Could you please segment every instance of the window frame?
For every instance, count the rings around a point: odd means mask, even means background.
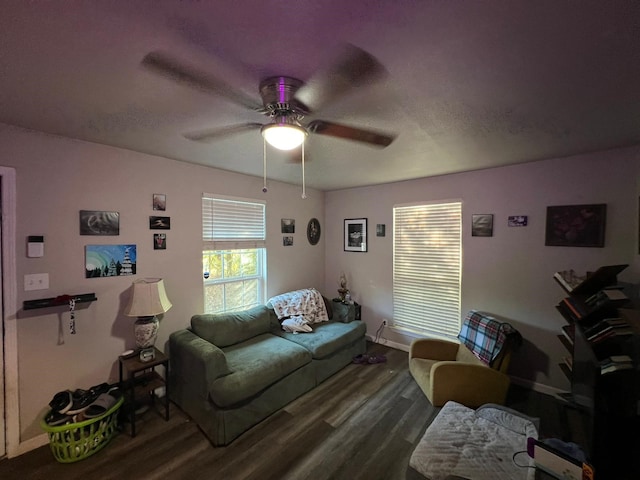
[[[203,301],[205,313],[225,313],[249,308],[265,303],[267,274],[266,261],[267,257],[266,246],[266,202],[261,200],[202,193],[202,212],[203,244],[202,250],[203,270]],[[256,252],[256,272],[249,275],[241,274],[229,277],[225,276],[225,267],[226,255],[242,255],[247,252]],[[227,287],[235,286],[257,280],[258,284],[256,288],[255,301],[243,303],[241,307],[228,307]],[[221,285],[224,292],[221,300],[222,310],[208,311],[207,287]],[[205,265],[207,255],[221,255],[221,276],[214,278],[208,277]]]
[[[426,335],[447,338],[456,338],[461,326],[462,245],[462,200],[443,200],[437,201],[393,205],[393,327],[413,334]],[[443,238],[452,245],[443,247]]]

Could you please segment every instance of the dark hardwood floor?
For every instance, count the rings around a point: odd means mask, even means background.
[[[102,450],[81,462],[62,464],[55,460],[47,445],[15,458],[0,460],[0,479],[150,479],[299,480],[404,480],[410,453],[439,409],[432,407],[408,372],[407,353],[371,343],[369,350],[387,355],[387,363],[372,365],[350,365],[317,387],[247,432],[227,447],[213,447],[194,423],[172,403],[170,420],[166,423],[161,415],[153,411],[146,412],[136,424],[138,435],[132,439],[128,433],[128,425]],[[540,417],[542,421],[541,429],[545,435],[563,438],[567,435],[562,406],[551,397],[513,386],[507,404],[523,412]]]

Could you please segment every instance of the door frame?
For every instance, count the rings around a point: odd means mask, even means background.
[[[4,365],[0,365],[3,369],[4,377],[4,432],[0,433],[4,436],[7,457],[11,457],[23,453],[20,444],[20,425],[18,379],[18,370],[17,319],[17,281],[16,258],[16,172],[14,168],[0,166],[0,172],[2,204],[1,236],[2,276],[1,283],[4,308],[2,312],[2,319],[4,327],[3,345],[4,355]]]

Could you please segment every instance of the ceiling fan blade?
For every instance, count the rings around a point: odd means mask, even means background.
[[[259,111],[263,110],[263,105],[247,95],[208,73],[180,62],[166,54],[161,52],[151,52],[144,57],[142,61],[142,65],[149,69],[162,74],[174,80],[202,90],[222,96],[239,105],[252,110]]]
[[[229,126],[220,128],[203,130],[201,131],[188,133],[183,135],[186,139],[204,142],[213,141],[244,132],[261,128],[263,125],[260,123],[253,123],[247,123]]]
[[[329,68],[317,72],[295,93],[295,99],[305,107],[308,112],[315,112],[345,94],[350,90],[379,79],[386,74],[386,69],[375,57],[363,50],[352,45],[347,45],[342,53]]]
[[[386,133],[370,130],[363,129],[321,120],[314,120],[307,125],[307,130],[312,133],[331,136],[360,142],[383,148],[389,146],[397,136]]]

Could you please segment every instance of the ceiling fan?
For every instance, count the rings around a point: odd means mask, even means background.
[[[223,96],[232,102],[271,118],[267,124],[251,122],[183,134],[185,138],[196,141],[209,141],[252,130],[260,130],[266,142],[281,150],[291,150],[302,145],[308,134],[318,134],[350,140],[376,147],[383,148],[391,144],[396,136],[391,134],[322,120],[313,120],[306,124],[302,122],[305,116],[315,113],[325,106],[359,87],[364,86],[382,77],[386,72],[383,66],[372,55],[353,45],[347,45],[343,51],[328,68],[315,73],[306,83],[288,76],[274,76],[262,80],[259,85],[260,102],[212,75],[181,62],[162,52],[151,52],[143,58],[142,65],[172,79],[202,90]]]

